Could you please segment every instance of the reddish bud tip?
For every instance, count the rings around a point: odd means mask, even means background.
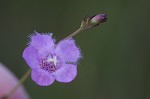
[[[107,14],[99,14],[97,15],[96,15],[92,17],[91,18],[90,22],[93,24],[97,24],[98,25],[99,24],[107,21]]]

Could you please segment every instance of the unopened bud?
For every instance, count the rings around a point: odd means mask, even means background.
[[[107,21],[107,14],[97,14],[99,15],[92,16],[90,22],[92,23],[90,24],[95,24],[96,26],[99,25],[99,24]]]

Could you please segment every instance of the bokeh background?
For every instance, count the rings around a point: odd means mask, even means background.
[[[50,86],[46,87],[41,87],[37,85],[32,81],[30,77],[24,84],[25,87],[29,94],[32,99],[100,99],[150,99],[150,11],[149,0],[61,0],[1,0],[0,3],[0,61],[4,64],[19,78],[26,72],[29,68],[25,62],[22,57],[22,53],[29,39],[26,37],[34,32],[35,30],[39,32],[53,32],[55,37],[58,41],[67,36],[72,32],[76,30],[79,26],[82,18],[85,14],[92,15],[100,13],[108,13],[108,21],[100,26],[92,29],[87,30],[75,36],[74,39],[76,40],[77,44],[82,49],[83,59],[80,60],[78,68],[78,75],[74,81],[70,83],[66,84],[56,82]]]

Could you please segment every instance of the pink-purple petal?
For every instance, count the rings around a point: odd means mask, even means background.
[[[38,69],[36,70],[32,70],[31,76],[33,81],[34,81],[40,86],[48,86],[52,84],[54,82],[55,78],[49,73],[43,70]]]
[[[3,99],[1,97],[3,97],[11,91],[19,82],[19,81],[13,73],[7,68],[2,64],[0,63],[0,99]],[[30,99],[29,96],[22,85],[8,98],[11,99]]]
[[[37,49],[40,55],[41,54],[44,52],[45,53],[52,52],[54,49],[54,39],[52,38],[52,34],[46,34],[48,35],[42,34],[36,33],[36,34],[31,36],[31,40],[30,45],[31,45]]]
[[[80,51],[78,47],[76,45],[74,40],[72,39],[66,39],[68,40],[64,40],[59,43],[55,50],[56,55],[60,57],[64,62],[76,62],[80,57]]]
[[[75,78],[77,74],[77,66],[70,64],[64,64],[63,67],[55,71],[53,74],[57,81],[61,82],[65,82],[66,83],[70,82],[75,79]]]
[[[33,69],[38,67],[39,62],[38,58],[37,51],[34,47],[30,46],[26,48],[25,49],[23,53],[23,57],[29,66]]]

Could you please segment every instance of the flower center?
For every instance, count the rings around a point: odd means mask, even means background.
[[[52,54],[49,58],[49,56],[40,60],[40,68],[51,73],[56,71],[56,68],[58,61],[57,62],[57,57],[56,56],[52,56]]]

